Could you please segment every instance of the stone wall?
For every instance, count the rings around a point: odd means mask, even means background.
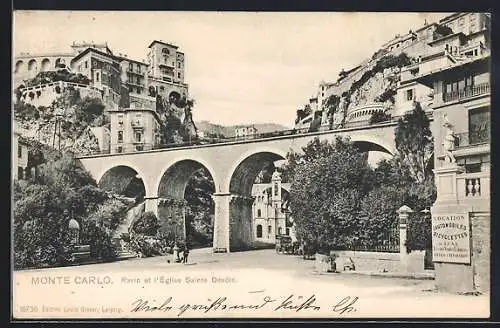
[[[232,200],[230,204],[230,250],[239,250],[247,248],[249,247],[253,239],[252,222],[252,204],[250,199],[242,198],[239,197]]]
[[[474,285],[475,289],[481,292],[488,292],[490,289],[490,250],[491,252],[490,243],[490,216],[488,215],[481,216],[472,214],[471,217],[472,233],[472,258],[474,277]]]
[[[337,271],[343,271],[344,264],[349,257],[352,259],[355,265],[355,270],[358,271],[385,272],[400,272],[400,257],[399,253],[371,252],[345,251],[333,251],[338,257],[336,263]]]

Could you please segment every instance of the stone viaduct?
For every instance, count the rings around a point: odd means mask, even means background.
[[[145,191],[145,210],[155,212],[162,224],[173,216],[183,218],[184,192],[189,179],[194,172],[203,167],[212,175],[215,188],[213,195],[215,207],[213,246],[214,252],[229,252],[231,248],[245,247],[253,240],[252,227],[252,199],[251,194],[252,186],[264,163],[284,159],[289,151],[300,152],[303,147],[316,137],[325,140],[333,141],[337,136],[349,136],[351,141],[363,150],[370,151],[381,151],[392,155],[395,151],[394,137],[395,121],[363,127],[287,135],[275,137],[235,141],[224,143],[190,146],[128,153],[80,156],[79,160],[98,182],[101,187],[109,189],[110,182],[114,181],[113,186],[124,189],[135,176],[142,179]],[[170,210],[158,212],[159,206],[166,206]]]

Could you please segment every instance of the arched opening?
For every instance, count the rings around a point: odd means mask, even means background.
[[[262,238],[262,225],[258,224],[260,225],[257,225],[256,232],[256,237],[258,238]]]
[[[260,195],[271,186],[271,176],[275,169],[274,162],[284,159],[284,156],[270,151],[261,151],[246,156],[236,167],[232,173],[229,185],[229,190],[233,197],[230,203],[229,210],[230,223],[229,234],[229,242],[230,250],[234,251],[246,249],[254,242],[254,229],[254,224],[266,225],[266,235],[274,236],[276,232],[275,223],[270,223],[254,222],[253,213],[254,198]],[[261,213],[266,217],[266,211],[264,208]],[[270,238],[268,242],[275,242],[274,238]],[[271,226],[273,232],[269,233],[269,225]],[[254,184],[260,186],[258,189],[254,188]]]
[[[31,72],[36,72],[37,70],[37,63],[35,59],[31,59],[28,63],[28,71]]]
[[[129,206],[125,215],[114,231],[114,236],[119,238],[122,234],[130,233],[130,228],[135,221],[140,218],[145,211],[145,202],[144,197],[146,193],[145,186],[141,177],[136,170],[128,166],[120,165],[107,170],[100,179],[98,185],[100,188],[124,198],[128,199]],[[119,239],[115,240],[115,242],[119,243]]]
[[[375,167],[381,160],[385,159],[389,159],[393,157],[393,155],[390,150],[383,146],[377,143],[369,141],[354,141],[353,144],[362,152],[366,153],[367,159],[370,166]]]
[[[55,66],[53,67],[58,68],[64,68],[65,66],[65,60],[62,58],[57,58],[55,62]]]
[[[18,73],[20,73],[24,71],[25,65],[24,67],[24,62],[22,60],[18,60],[15,65],[15,71],[13,72]]]
[[[110,192],[129,198],[133,198],[138,202],[142,201],[145,195],[145,186],[137,171],[125,165],[121,165],[112,168],[105,172],[98,183],[99,187]]]
[[[50,60],[48,58],[44,58],[41,63],[41,71],[46,71],[50,70]]]
[[[202,164],[193,160],[182,160],[169,167],[161,177],[158,187],[158,195],[159,199],[158,210],[158,217],[160,221],[160,230],[168,241],[174,241],[180,243],[187,243],[190,248],[205,247],[212,247],[213,237],[214,211],[215,210],[212,195],[215,191],[213,177],[210,171]]]
[[[172,91],[171,93],[170,91],[169,97],[170,98],[168,98],[171,103],[177,104],[180,99],[181,95],[177,92],[176,91]]]

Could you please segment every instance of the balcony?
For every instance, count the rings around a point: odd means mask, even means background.
[[[489,172],[479,172],[475,173],[461,174],[457,176],[457,193],[458,199],[470,200],[479,199],[489,199],[490,195],[490,176]]]
[[[140,70],[135,69],[127,68],[126,72],[129,73],[138,75],[143,76],[145,75],[145,72]]]
[[[448,102],[457,101],[481,95],[490,93],[490,82],[480,84],[461,90],[454,91],[447,93],[443,93],[443,100],[445,103]]]
[[[464,147],[480,145],[480,144],[489,143],[490,141],[489,128],[488,130],[484,129],[486,130],[479,131],[467,132],[456,134],[457,139],[456,144],[455,143],[456,148],[460,148]],[[489,124],[489,122],[486,123]]]
[[[145,86],[145,84],[144,83],[136,82],[138,81],[128,80],[126,83],[132,86],[134,86],[144,88]]]
[[[164,62],[162,63],[161,63],[158,65],[161,69],[161,67],[170,68],[174,68],[175,70],[175,63],[171,62]]]
[[[145,127],[145,125],[143,121],[141,120],[132,120],[131,123],[132,128],[135,129],[144,129]]]

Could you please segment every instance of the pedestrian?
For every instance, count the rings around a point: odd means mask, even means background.
[[[173,261],[178,263],[179,261],[180,263],[179,254],[179,248],[177,244],[176,242],[173,248]]]
[[[187,263],[188,259],[189,252],[189,248],[186,246],[188,245],[186,245],[183,252],[183,263]]]

